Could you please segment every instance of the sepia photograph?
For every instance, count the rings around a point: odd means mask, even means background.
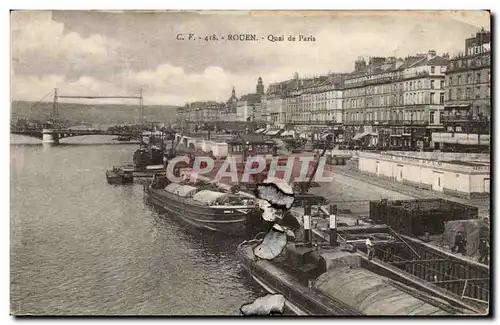
[[[492,13],[487,10],[322,10],[318,11],[222,10],[10,10],[10,23],[10,316],[320,316],[491,317],[491,197]]]

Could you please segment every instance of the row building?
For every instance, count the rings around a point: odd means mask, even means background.
[[[454,148],[488,148],[489,142],[491,107],[491,32],[482,30],[465,40],[464,52],[451,58],[447,53],[440,55],[434,50],[401,58],[393,57],[372,57],[367,60],[359,57],[354,63],[354,70],[350,73],[331,73],[310,77],[299,77],[298,72],[289,80],[272,83],[265,89],[262,78],[258,78],[255,92],[237,97],[233,86],[231,97],[224,103],[210,102],[191,103],[179,109],[178,117],[182,122],[203,123],[208,121],[255,122],[262,124],[293,127],[299,131],[306,131],[314,126],[327,127],[335,124],[335,130],[341,130],[342,141],[348,144],[402,150]]]
[[[462,150],[466,149],[471,150],[477,149],[482,151],[490,145],[491,92],[491,32],[481,30],[474,36],[465,40],[465,51],[449,60],[445,79],[446,88],[443,124],[444,131],[435,133],[431,136],[437,148]]]
[[[343,106],[343,122],[346,142],[358,141],[366,145],[397,148],[425,147],[430,144],[432,131],[440,126],[440,121],[443,114],[445,95],[445,76],[447,65],[447,56],[436,56],[436,51],[431,50],[427,53],[403,58],[387,57],[373,57],[367,62],[361,58],[355,61],[355,70],[344,79]]]
[[[307,78],[302,78],[296,73],[293,79],[282,82],[269,85],[265,98],[265,103],[268,113],[268,121],[272,124],[295,125],[324,125],[342,122],[342,103],[343,75],[330,73],[325,75]]]

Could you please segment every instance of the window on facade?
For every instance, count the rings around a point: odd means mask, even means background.
[[[439,115],[439,123],[442,123],[444,116],[444,112],[441,111]]]
[[[467,76],[467,84],[472,84],[473,83],[472,80],[472,76],[473,75],[469,74]]]
[[[444,103],[444,101],[445,95],[443,91],[441,94],[440,92],[440,104],[443,105]]]
[[[448,100],[452,100],[453,99],[452,96],[452,89],[449,89]]]
[[[489,97],[490,95],[490,85],[488,85],[487,88],[486,97]]]
[[[435,112],[430,112],[430,123],[433,124],[434,124],[435,120],[434,122],[435,116]]]
[[[431,73],[435,73],[435,66],[431,66]]]
[[[460,85],[462,84],[462,76],[460,75],[459,74],[457,84]]]
[[[476,89],[475,98],[480,98],[480,86],[477,86]]]
[[[453,84],[453,78],[451,75],[449,78],[448,86],[454,85]]]
[[[462,92],[461,88],[457,88],[457,100],[463,99],[462,98]]]
[[[471,92],[470,94],[471,90],[470,88],[466,88],[466,99],[470,99],[471,97]]]
[[[480,83],[481,81],[481,74],[482,73],[478,72],[476,74],[476,83]]]
[[[434,84],[434,80],[431,80],[430,85],[431,89],[434,89],[435,88]]]
[[[444,89],[444,84],[445,84],[444,80],[441,80],[440,83],[440,89]]]
[[[435,104],[434,100],[435,94],[436,93],[431,92],[430,95],[430,104]]]

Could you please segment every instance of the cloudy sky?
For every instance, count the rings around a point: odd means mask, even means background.
[[[311,12],[307,13],[247,12],[204,12],[126,12],[66,11],[44,12],[25,11],[11,13],[12,99],[37,101],[57,86],[62,95],[135,95],[143,87],[145,104],[181,105],[193,100],[227,100],[234,84],[238,96],[254,91],[257,78],[261,76],[266,87],[269,83],[291,78],[296,71],[301,76],[352,71],[354,60],[360,56],[404,56],[434,49],[440,54],[446,52],[452,54],[463,51],[465,38],[470,36],[481,27],[490,28],[489,14],[482,12],[384,12]],[[194,33],[196,37],[216,34],[220,37],[238,33],[256,34],[260,41],[254,42],[219,41],[215,42],[176,40],[178,33]],[[270,42],[266,40],[269,35],[313,35],[316,42]]]

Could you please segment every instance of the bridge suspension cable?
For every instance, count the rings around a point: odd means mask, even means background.
[[[53,107],[52,118],[57,121],[59,118],[59,113],[58,100],[59,98],[70,99],[124,99],[139,99],[139,123],[144,125],[144,115],[143,98],[142,87],[140,90],[140,94],[137,96],[93,96],[81,95],[83,96],[75,95],[58,95],[58,90],[56,87],[54,90],[54,96]]]
[[[31,105],[30,109],[31,111],[34,107],[35,109],[35,106],[42,102],[46,97],[52,93],[52,91],[50,91],[47,93],[39,100],[32,105]]]

